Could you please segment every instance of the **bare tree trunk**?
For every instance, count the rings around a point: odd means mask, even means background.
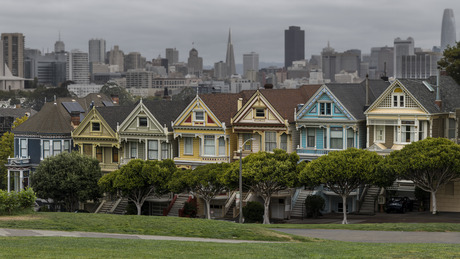
[[[137,210],[137,215],[141,215],[141,212],[142,204],[138,202],[135,202],[135,203]]]
[[[210,206],[210,200],[205,199],[206,209],[206,217],[207,219],[211,219]]]
[[[432,213],[433,215],[437,214],[437,210],[436,195],[436,191],[431,191],[432,201]]]
[[[342,224],[348,224],[347,217],[347,196],[343,195],[342,194],[343,206],[343,219]]]
[[[264,199],[264,209],[263,224],[270,224],[269,217],[269,209],[270,201],[270,197],[263,197]]]

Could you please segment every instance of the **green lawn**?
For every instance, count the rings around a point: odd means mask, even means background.
[[[216,220],[196,219],[173,217],[140,216],[132,215],[94,214],[81,213],[37,213],[27,215],[8,217],[4,216],[0,216],[0,228],[42,229],[47,230],[76,231],[99,232],[129,234],[156,235],[193,237],[248,240],[281,241],[308,241],[312,239],[282,234],[265,228],[260,225],[250,224],[240,224]]]
[[[166,241],[83,238],[57,237],[0,237],[0,258],[307,258],[392,258],[451,258],[460,257],[460,246],[456,245],[434,244],[386,244],[354,243],[331,241],[324,241],[301,243],[244,244],[229,244],[213,243]]]
[[[437,232],[460,232],[460,224],[456,223],[375,223],[371,224],[365,223],[367,224],[345,224],[347,225],[339,224],[278,224],[264,225],[264,227],[271,228],[282,228],[305,229],[338,229],[361,230],[366,230],[389,231],[414,231]]]

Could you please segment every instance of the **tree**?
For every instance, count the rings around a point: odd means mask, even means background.
[[[460,41],[453,46],[450,46],[444,50],[442,59],[438,62],[438,65],[442,68],[446,70],[447,74],[453,78],[459,85],[460,83]]]
[[[330,153],[310,162],[299,174],[299,179],[301,183],[316,183],[316,185],[323,184],[332,191],[342,197],[343,203],[343,219],[342,224],[348,224],[346,211],[347,205],[347,198],[351,192],[355,190],[360,186],[364,184],[370,184],[384,182],[382,179],[387,177],[379,172],[377,165],[384,159],[374,152],[354,148],[350,148],[346,150],[330,152]]]
[[[30,95],[26,102],[25,101],[24,106],[30,107],[39,112],[45,103],[45,101],[49,102],[54,100],[54,98],[65,97],[71,97],[71,95],[67,89],[63,87],[49,88],[47,88],[43,86],[40,86],[34,90]]]
[[[32,175],[31,180],[32,185],[38,197],[45,198],[51,198],[56,202],[64,204],[67,211],[74,211],[76,203],[101,198],[101,193],[98,187],[97,183],[101,176],[101,169],[98,160],[81,154],[77,152],[69,153],[65,152],[58,155],[45,158],[38,167],[36,172]]]
[[[460,176],[460,145],[444,138],[429,138],[412,143],[406,146],[401,150],[392,152],[385,160],[384,166],[386,170],[396,173],[400,178],[413,181],[417,186],[423,190],[431,193],[433,214],[437,213],[436,200],[436,192],[442,187]]]
[[[161,161],[146,161],[139,159],[134,159],[119,169],[105,175],[100,179],[98,184],[102,189],[104,191],[112,193],[120,192],[122,197],[126,198],[134,203],[137,209],[137,215],[141,215],[141,208],[147,198],[152,195],[160,196],[168,192],[168,183],[176,169],[173,161],[169,159]]]
[[[109,83],[104,84],[100,91],[100,93],[102,93],[108,96],[117,95],[119,98],[119,104],[122,105],[129,105],[134,103],[134,99],[132,95],[124,88],[119,86],[115,83],[111,82],[107,82]]]
[[[275,149],[273,153],[260,151],[260,152],[252,154],[243,159],[242,174],[243,184],[256,194],[261,196],[264,201],[264,215],[263,224],[270,224],[269,219],[269,210],[270,200],[273,194],[275,193],[296,185],[298,177],[297,164],[299,157],[296,153],[288,154],[283,150],[279,149]],[[238,183],[239,179],[239,162],[233,162],[224,176],[224,180],[227,185],[235,187]]]
[[[5,132],[0,139],[0,189],[5,189],[6,187],[7,175],[7,170],[5,166],[8,162],[8,157],[14,157],[14,134],[10,132]],[[12,128],[13,129],[21,124],[28,119],[27,115],[22,117],[17,117],[13,123]]]
[[[204,200],[206,205],[206,218],[211,219],[210,207],[210,203],[213,198],[226,189],[226,186],[224,185],[222,176],[225,171],[229,168],[229,164],[225,163],[218,164],[209,164],[197,167],[192,171],[186,169],[179,179],[175,179],[176,181],[178,180],[184,183],[183,185],[187,187],[195,194]]]

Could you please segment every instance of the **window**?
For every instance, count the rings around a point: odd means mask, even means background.
[[[343,149],[343,131],[341,127],[331,127],[330,130],[330,148],[333,149]]]
[[[215,155],[215,140],[214,136],[210,135],[205,135],[204,138],[204,155]]]
[[[246,141],[251,138],[252,138],[252,134],[250,133],[243,133],[243,143],[245,143],[243,149],[244,150],[252,150],[252,141]]]
[[[320,115],[331,115],[331,103],[319,103],[320,107]]]
[[[400,139],[399,128],[400,128],[399,126],[395,126],[394,129],[394,143],[400,143]]]
[[[202,111],[195,111],[195,121],[204,121],[204,112]]]
[[[148,143],[148,159],[151,160],[157,160],[158,158],[158,141],[156,140],[149,140]]]
[[[130,158],[137,158],[137,143],[135,142],[130,142]]]
[[[225,138],[223,137],[219,137],[219,141],[218,145],[219,143],[218,150],[219,156],[224,156],[226,155],[225,144]],[[248,142],[250,142],[249,140]]]
[[[27,139],[20,139],[20,157],[22,158],[26,158],[28,154],[27,153]]]
[[[265,132],[265,151],[271,152],[272,151],[276,148],[276,132]]]
[[[280,149],[282,149],[286,151],[287,151],[287,136],[284,132],[280,137]]]
[[[385,142],[385,126],[383,125],[376,125],[375,128],[375,142],[379,142],[380,143]]]
[[[88,144],[83,144],[83,154],[87,156],[92,156],[93,148],[92,150],[92,145]]]
[[[64,140],[64,151],[66,152],[70,152],[70,140]]]
[[[354,147],[354,130],[350,128],[351,129],[347,129],[347,148]]]
[[[265,109],[263,108],[256,108],[255,111],[255,117],[260,118],[265,118]]]
[[[119,158],[118,153],[119,152],[118,148],[114,147],[112,149],[112,162],[114,163],[118,163],[119,159],[117,158]]]
[[[415,127],[413,126],[407,125],[403,125],[401,126],[402,140],[403,142],[410,143],[415,141],[415,133],[416,135]]]
[[[43,158],[46,158],[50,156],[51,155],[50,148],[50,141],[48,140],[43,140]]]
[[[315,129],[313,128],[307,128],[307,147],[315,147]]]
[[[169,155],[168,148],[168,143],[164,142],[162,143],[161,144],[161,157],[162,159],[166,159],[169,157],[168,153]]]
[[[396,88],[393,93],[392,98],[393,96],[393,107],[405,107],[405,95],[401,88]]]
[[[102,147],[96,147],[96,159],[100,162],[102,162]]]
[[[189,137],[185,137],[184,140],[184,154],[191,155],[193,154],[193,138]]]
[[[92,122],[92,131],[99,131],[101,130],[100,125],[100,123],[98,122]]]
[[[455,125],[456,127],[455,123],[455,119],[451,118],[449,118],[448,121],[448,138],[450,139],[455,138],[455,130],[456,132]]]
[[[139,123],[139,127],[147,127],[148,125],[147,118],[145,117],[139,117],[138,120]]]
[[[53,155],[57,155],[61,153],[62,149],[61,151],[61,142],[60,140],[56,140],[54,141],[53,142]]]

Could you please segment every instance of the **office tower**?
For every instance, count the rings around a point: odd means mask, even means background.
[[[259,68],[259,56],[257,53],[253,52],[252,52],[248,54],[243,54],[243,73],[245,78],[247,78],[248,71],[253,71],[258,72]],[[253,72],[250,73],[253,74]]]
[[[90,39],[89,42],[89,62],[96,62],[103,63],[105,62],[106,44],[105,40],[103,39]]]
[[[324,79],[327,79],[334,80],[335,74],[340,71],[337,71],[337,54],[334,49],[330,46],[329,41],[327,47],[323,48],[322,53],[321,51],[322,69],[324,75]]]
[[[227,74],[229,77],[234,74],[236,74],[235,61],[234,55],[233,46],[231,42],[231,30],[229,30],[228,42],[227,47],[226,58],[226,62],[225,62],[228,68],[227,70]]]
[[[89,84],[90,78],[88,58],[88,54],[78,50],[73,50],[68,53],[67,57],[66,72],[66,79],[74,82],[77,84]]]
[[[3,62],[7,65],[13,76],[24,77],[24,54],[25,38],[22,33],[2,33],[1,38],[3,42],[2,46],[3,54]]]
[[[140,53],[138,52],[130,52],[129,54],[124,57],[124,65],[125,71],[127,71],[131,69],[138,69],[143,68],[143,64],[144,64]]]
[[[403,40],[398,37],[394,41],[394,68],[393,66],[394,72],[393,76],[396,78],[401,78],[402,76],[402,56],[414,55],[414,40],[411,36],[405,40]]]
[[[447,47],[448,46],[454,46],[456,42],[456,30],[454,14],[452,9],[445,9],[443,15],[442,23],[441,36],[441,51],[444,51]]]
[[[124,55],[123,51],[119,50],[119,46],[117,45],[115,45],[108,53],[108,57],[109,65],[114,66],[118,66],[118,69],[115,69],[117,73],[118,72],[123,72],[124,70]]]
[[[200,77],[202,73],[203,67],[203,62],[202,58],[198,56],[198,51],[194,48],[192,48],[189,53],[188,64],[188,74],[195,75],[198,77]]]
[[[177,48],[166,48],[166,58],[168,61],[168,65],[170,66],[174,64],[178,63],[179,58],[179,54],[178,50],[175,49]]]
[[[222,80],[226,78],[227,76],[227,69],[228,69],[227,65],[223,61],[219,61],[219,62],[214,63],[214,78],[218,80]]]
[[[59,34],[59,38],[58,41],[55,42],[54,48],[54,52],[57,53],[61,53],[65,52],[65,45],[63,41],[61,41],[60,36]]]
[[[340,53],[340,63],[339,68],[340,66],[340,70],[339,72],[342,70],[349,73],[353,73],[357,71],[359,76],[360,72],[361,64],[361,50],[357,49],[352,49],[346,51],[342,53]]]
[[[401,78],[405,78],[424,79],[437,75],[437,62],[442,58],[442,54],[438,52],[427,51],[421,50],[415,52],[415,55],[402,56],[402,63],[401,70],[402,74]]]
[[[304,30],[302,30],[297,26],[290,26],[288,30],[285,30],[285,68],[286,68],[292,65],[292,61],[303,60],[305,59],[305,34]]]

